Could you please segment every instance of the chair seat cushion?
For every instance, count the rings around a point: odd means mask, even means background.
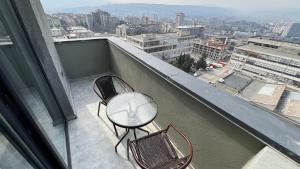
[[[150,168],[155,168],[159,166],[163,166],[170,162],[174,162],[179,160],[176,152],[174,148],[170,142],[168,137],[165,132],[160,133],[155,135],[151,135],[142,139],[138,140],[135,141],[135,149],[139,152],[137,153],[138,155],[139,161]]]
[[[177,169],[184,165],[184,163],[185,165],[188,159],[188,157],[185,157],[183,158],[171,160],[168,162],[160,166],[157,166],[153,168],[149,168],[152,169]]]

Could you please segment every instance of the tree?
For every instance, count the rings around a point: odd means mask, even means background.
[[[177,64],[179,65],[183,65],[184,61],[185,61],[186,55],[185,54],[181,54],[177,60]]]
[[[207,55],[206,54],[202,54],[202,57],[194,64],[196,65],[194,65],[197,70],[201,68],[204,69],[207,67],[206,58],[207,60]]]
[[[163,53],[161,59],[165,61],[166,60],[168,59],[164,52]]]
[[[183,54],[179,56],[176,61],[171,62],[169,62],[173,65],[178,68],[179,68],[184,71],[188,73],[191,71],[191,66],[193,65],[194,61],[194,59],[190,57],[190,56],[186,54]]]

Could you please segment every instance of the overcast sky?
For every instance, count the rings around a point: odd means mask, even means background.
[[[63,8],[68,8],[84,6],[97,6],[104,5],[110,3],[146,3],[167,4],[177,4],[194,5],[217,6],[222,7],[226,7],[242,9],[267,9],[290,8],[300,8],[300,0],[158,0],[104,0],[41,0],[42,4],[43,4],[44,8],[48,9]]]

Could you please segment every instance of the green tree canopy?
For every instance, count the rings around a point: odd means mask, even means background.
[[[179,56],[176,61],[171,62],[171,64],[175,66],[188,73],[191,71],[191,66],[193,65],[194,61],[194,59],[189,56],[191,55],[183,54]]]
[[[194,66],[197,70],[201,68],[204,69],[207,67],[206,58],[207,60],[207,55],[206,54],[202,54],[202,56],[194,65]]]

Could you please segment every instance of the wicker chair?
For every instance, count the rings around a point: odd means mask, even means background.
[[[134,92],[134,89],[127,83],[119,77],[110,73],[106,73],[99,76],[99,77],[95,79],[93,87],[94,92],[99,96],[100,100],[98,106],[98,110],[97,114],[99,117],[101,103],[102,104],[106,106],[108,104],[109,100],[113,98],[115,96],[121,93],[128,92]],[[118,133],[115,125],[113,125],[114,127],[115,132],[118,138]]]
[[[129,147],[134,158],[139,166],[143,169],[183,169],[187,167],[190,163],[192,159],[193,154],[193,150],[192,145],[189,139],[174,126],[175,125],[170,124],[166,129],[160,131],[138,139],[131,141],[128,139],[127,155],[129,159]],[[182,136],[187,143],[189,151],[189,155],[182,158],[179,158],[172,144],[171,143],[167,134],[171,126],[178,134]]]

